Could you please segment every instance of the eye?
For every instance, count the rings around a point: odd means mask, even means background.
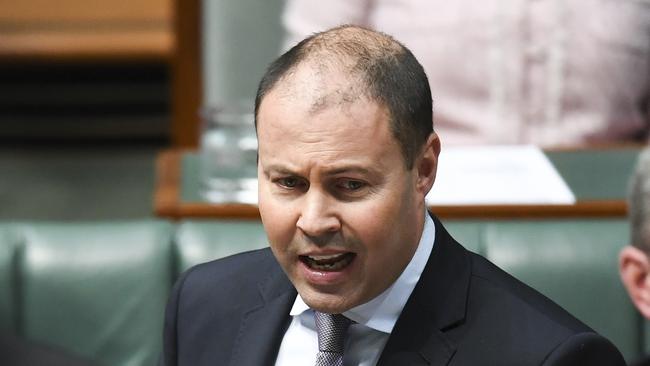
[[[302,179],[295,177],[284,177],[276,179],[275,178],[274,182],[281,187],[287,189],[292,189],[299,188],[306,185],[306,184],[303,179]]]
[[[350,191],[352,192],[357,191],[365,187],[366,187],[366,183],[356,180],[344,180],[340,182],[339,183],[339,187],[345,190]]]
[[[354,201],[364,199],[368,197],[373,191],[368,183],[362,180],[342,178],[337,180],[333,187],[332,194],[339,199],[343,201]]]

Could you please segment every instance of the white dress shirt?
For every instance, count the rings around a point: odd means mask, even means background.
[[[425,221],[422,235],[414,256],[394,284],[372,300],[349,310],[343,314],[355,322],[350,326],[346,340],[344,356],[344,365],[349,366],[355,365],[364,366],[375,365],[403,308],[411,294],[423,271],[433,248],[435,236],[435,226],[430,216],[425,213]],[[318,351],[318,341],[313,311],[305,303],[302,298],[298,295],[290,312],[292,320],[284,336],[275,365],[280,366],[314,365]]]

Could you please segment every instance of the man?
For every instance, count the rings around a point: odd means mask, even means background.
[[[184,274],[175,287],[166,314],[164,358],[166,365],[574,365],[621,365],[625,364],[615,347],[555,304],[455,242],[437,219],[428,216],[424,200],[435,179],[440,142],[432,127],[431,95],[426,75],[409,50],[386,35],[349,25],[311,36],[277,59],[261,81],[256,100],[256,122],[259,144],[259,209],[271,248],[242,254],[198,266]]]
[[[631,244],[622,249],[619,258],[619,271],[623,282],[634,305],[645,318],[650,319],[650,259],[648,255],[650,247],[650,149],[646,148],[639,156],[636,168],[633,177],[631,178],[628,205],[629,216],[631,231]],[[650,365],[650,358],[638,362],[639,366]]]

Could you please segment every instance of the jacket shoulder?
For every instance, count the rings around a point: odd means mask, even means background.
[[[269,248],[243,253],[197,265],[184,272],[176,282],[166,309],[164,331],[164,361],[166,366],[173,366],[179,364],[195,365],[204,364],[213,364],[214,360],[230,358],[236,340],[234,336],[239,332],[242,320],[247,312],[264,303],[264,293],[275,294],[279,291],[286,291],[291,288],[289,283]],[[270,287],[272,291],[262,287],[263,283]],[[210,342],[210,347],[205,346],[206,342]]]
[[[193,266],[182,274],[177,282],[178,290],[182,292],[181,297],[187,301],[195,297],[227,295],[229,299],[235,294],[239,296],[257,296],[258,292],[257,285],[265,278],[272,274],[281,270],[270,249],[266,248],[241,253]]]
[[[473,289],[477,291],[491,291],[502,295],[498,297],[488,297],[485,301],[510,301],[516,304],[519,308],[528,310],[539,315],[541,321],[551,323],[566,329],[569,332],[574,332],[593,331],[589,327],[568,312],[552,300],[498,267],[484,257],[474,253],[468,252],[472,263],[472,279]]]
[[[196,265],[187,270],[186,275],[200,277],[218,275],[221,277],[226,276],[236,276],[255,277],[258,272],[262,272],[278,265],[269,247],[240,253]]]
[[[469,344],[482,344],[486,346],[486,352],[483,356],[490,354],[493,359],[501,360],[505,364],[516,359],[515,364],[571,365],[576,364],[609,365],[624,365],[624,360],[614,345],[547,297],[510,275],[479,255],[469,252],[472,269],[470,283],[466,321],[468,326],[480,330],[468,338]]]

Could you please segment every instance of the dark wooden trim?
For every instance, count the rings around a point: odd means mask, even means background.
[[[601,201],[585,201],[577,202],[572,205],[491,205],[445,206],[431,206],[430,210],[438,216],[442,218],[459,219],[519,219],[542,218],[587,218],[624,217],[627,212],[626,201],[606,200]]]
[[[202,98],[202,90],[201,41],[200,30],[202,25],[201,14],[201,0],[174,0],[174,21],[175,51],[172,58],[172,129],[171,134],[172,142],[175,147],[194,148],[198,147],[199,129],[200,123],[199,114]]]
[[[198,203],[183,203],[178,206],[178,218],[219,218],[255,220],[260,218],[259,208],[255,205],[237,204],[222,204],[218,205],[214,204]]]

